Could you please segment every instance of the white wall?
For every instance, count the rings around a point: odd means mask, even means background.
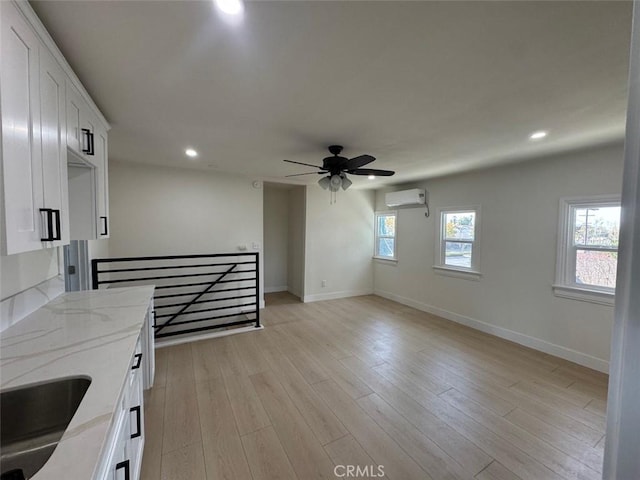
[[[97,240],[88,240],[88,255],[90,260],[97,258],[106,258],[110,257],[109,248],[109,239],[101,239]]]
[[[555,297],[551,287],[554,280],[556,255],[559,199],[563,196],[616,193],[621,191],[623,150],[620,145],[584,151],[497,168],[468,173],[395,188],[417,186],[427,187],[432,216],[425,220],[423,208],[400,209],[398,221],[398,264],[374,262],[375,292],[381,295],[453,319],[601,370],[607,370],[613,313],[612,307]],[[434,262],[438,207],[480,205],[482,210],[480,271],[483,275],[479,282],[436,274],[432,268]],[[384,194],[387,190],[377,191],[376,208],[385,211]]]
[[[239,251],[239,245],[246,245],[250,252],[255,241],[262,249],[263,237],[263,188],[254,188],[250,178],[234,175],[112,161],[110,165],[110,236],[108,248],[110,257],[181,254],[227,253]],[[260,279],[260,298],[263,298],[263,275]],[[260,254],[260,272],[264,271]]]
[[[59,273],[59,266],[58,247],[49,249],[0,257],[0,300],[3,300],[11,296],[37,285],[46,280],[56,277]]]
[[[305,255],[306,191],[306,187],[295,187],[288,191],[288,216],[289,220],[288,225],[288,257],[287,261],[288,267],[287,277],[288,281],[288,291],[297,297],[302,298],[304,294]]]
[[[625,156],[619,256],[620,262],[617,280],[618,292],[613,333],[610,379],[607,406],[607,424],[603,471],[603,479],[613,479],[640,478],[640,445],[637,440],[640,429],[640,411],[637,406],[640,393],[640,363],[637,358],[640,347],[640,299],[638,295],[640,288],[640,2],[635,2],[630,67],[629,98],[625,144]]]
[[[371,191],[351,189],[337,193],[337,203],[330,205],[330,194],[315,184],[306,188],[306,208],[304,301],[320,300],[373,293],[372,261],[373,247],[373,210],[375,193]],[[326,286],[322,288],[322,280],[326,280]]]
[[[289,190],[282,187],[264,184],[264,201],[263,205],[264,211],[264,282],[265,292],[287,291],[288,287],[287,278],[288,270],[289,205]]]

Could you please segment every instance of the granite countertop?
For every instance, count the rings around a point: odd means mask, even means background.
[[[0,386],[2,390],[64,377],[82,376],[89,377],[92,381],[76,413],[48,462],[32,479],[37,480],[67,479],[90,480],[101,457],[119,399],[129,373],[129,367],[153,292],[153,286],[66,293],[52,301],[0,334]]]

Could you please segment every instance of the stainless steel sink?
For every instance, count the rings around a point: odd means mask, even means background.
[[[81,402],[91,382],[89,378],[73,377],[9,390],[0,392],[0,480],[29,478],[42,468],[52,454]]]

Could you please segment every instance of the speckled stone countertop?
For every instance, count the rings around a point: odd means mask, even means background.
[[[91,378],[91,383],[79,407],[52,456],[32,480],[93,479],[95,469],[101,457],[119,399],[129,373],[130,364],[153,292],[153,286],[145,287],[123,288],[63,294],[0,334],[0,385],[2,390],[68,377],[82,376]]]

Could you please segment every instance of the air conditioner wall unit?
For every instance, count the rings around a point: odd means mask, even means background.
[[[387,206],[391,207],[413,205],[424,205],[426,198],[424,189],[411,189],[409,190],[398,191],[386,193],[385,198],[385,202]]]

